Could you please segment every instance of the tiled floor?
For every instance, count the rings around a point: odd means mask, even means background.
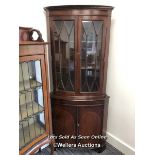
[[[119,151],[111,145],[109,144],[107,144],[107,146],[105,150],[101,153],[97,153],[96,151],[89,149],[79,149],[75,148],[77,149],[73,148],[61,148],[57,149],[54,153],[54,155],[125,155]],[[44,155],[50,155],[50,150],[51,149],[47,148],[43,150]],[[37,153],[37,155],[42,155],[39,153]]]

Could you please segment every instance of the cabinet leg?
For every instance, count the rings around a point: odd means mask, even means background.
[[[106,148],[106,144],[101,147],[93,149],[98,153],[102,153]]]
[[[55,150],[56,152],[56,149],[53,144],[55,143],[55,141],[51,141],[50,147],[51,151],[51,155],[55,154],[54,153]]]

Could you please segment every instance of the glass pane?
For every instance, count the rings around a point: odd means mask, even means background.
[[[45,132],[44,112],[40,113],[36,114],[38,115],[34,115],[28,119],[23,120],[25,121],[20,122],[19,127],[19,147],[20,149],[31,142],[32,141],[39,136]]]
[[[19,64],[19,150],[23,147],[28,144],[44,132],[45,132],[45,124],[44,113],[43,94],[42,86],[41,71],[41,65],[39,60],[35,61],[24,62]]]
[[[82,25],[81,42],[81,91],[84,92],[93,92],[98,91],[99,87],[100,75],[100,65],[101,59],[100,61],[102,49],[102,44],[103,26],[103,21],[82,21]]]
[[[74,38],[74,21],[60,21],[56,20],[58,21],[53,21],[54,25],[54,40],[55,52],[54,50],[55,55],[56,73],[56,81],[57,89],[60,90],[70,91],[74,91],[74,82],[75,77],[74,76],[75,72],[74,63],[74,55],[75,51]]]

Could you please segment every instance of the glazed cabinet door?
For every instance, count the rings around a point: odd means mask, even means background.
[[[45,65],[44,56],[38,55],[36,56],[28,56],[20,57],[19,70],[19,149],[22,151],[21,154],[37,142],[48,135],[49,133],[48,115],[47,98],[47,87],[45,69]]]
[[[79,24],[80,22],[79,29],[79,33],[80,37],[79,42],[80,64],[80,68],[79,72],[80,78],[80,92],[85,93],[83,92],[92,93],[99,92],[101,87],[101,82],[103,79],[103,62],[104,58],[105,38],[105,24],[104,17],[94,16],[83,16],[79,17]]]
[[[76,139],[69,138],[72,136],[76,136],[77,135],[76,120],[77,120],[76,115],[77,112],[76,111],[77,108],[76,107],[64,105],[54,104],[52,110],[53,108],[53,124],[54,124],[53,128],[53,132],[57,137],[56,142],[65,143],[76,144]],[[65,136],[69,136],[70,137],[65,137]],[[56,100],[55,103],[57,102]]]
[[[50,25],[51,41],[52,61],[53,70],[54,78],[54,87],[55,91],[61,91],[74,92],[76,88],[75,83],[76,75],[75,71],[76,65],[76,57],[77,43],[76,39],[77,31],[77,21],[76,17],[68,16],[55,16],[50,18]]]
[[[104,107],[103,105],[101,106],[83,106],[78,108],[78,134],[79,138],[78,142],[83,143],[81,144],[90,143],[94,144],[97,143],[101,144],[102,140],[98,139],[100,138],[94,138],[97,136],[102,135],[103,121],[103,117]],[[89,139],[85,138],[84,138],[85,136],[89,136]]]

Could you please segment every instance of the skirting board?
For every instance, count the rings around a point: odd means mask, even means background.
[[[135,150],[130,146],[118,138],[111,134],[112,133],[107,132],[107,142],[112,145],[117,149],[126,155],[135,155]]]

